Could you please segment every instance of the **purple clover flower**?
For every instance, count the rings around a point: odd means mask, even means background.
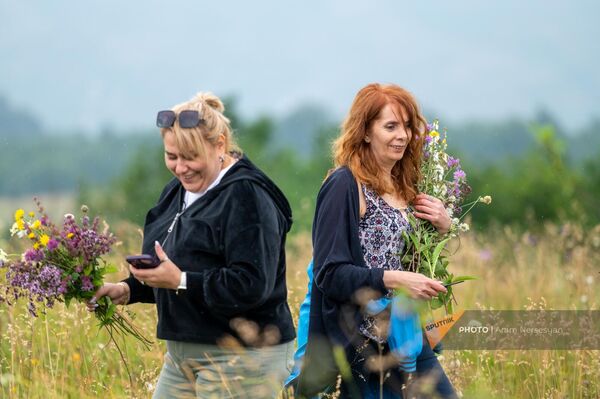
[[[453,177],[454,177],[455,182],[457,182],[464,181],[466,178],[466,173],[461,169],[457,169],[454,173]]]
[[[451,157],[453,156],[448,156],[447,162],[447,166],[448,168],[452,168],[460,164],[460,160],[456,158]]]
[[[81,279],[81,287],[82,291],[92,291],[94,288],[93,284],[89,276],[83,276]]]
[[[47,245],[47,249],[50,251],[54,251],[59,245],[59,241],[53,238],[51,239],[50,239]]]
[[[24,258],[26,262],[38,262],[44,259],[44,255],[42,251],[33,249],[34,248],[29,248],[24,254]]]

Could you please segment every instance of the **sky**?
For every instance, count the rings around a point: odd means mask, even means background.
[[[70,1],[64,0],[0,0],[0,93],[14,108],[26,110],[39,118],[45,128],[54,131],[74,130],[97,131],[107,127],[122,130],[153,127],[157,110],[166,109],[193,96],[198,91],[211,91],[220,96],[235,96],[241,116],[251,119],[264,115],[284,116],[306,102],[322,105],[335,118],[342,118],[359,88],[371,82],[396,83],[412,91],[423,106],[452,121],[530,117],[541,108],[551,111],[567,129],[579,129],[600,113],[599,23],[600,1],[509,0],[497,1],[363,1],[349,0],[265,1],[103,0]]]

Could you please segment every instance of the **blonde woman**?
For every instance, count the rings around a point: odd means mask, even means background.
[[[220,99],[209,93],[200,93],[189,101],[157,114],[157,122],[164,144],[164,162],[174,177],[165,187],[155,207],[149,210],[144,227],[142,253],[158,257],[159,266],[152,268],[131,268],[131,277],[117,284],[105,284],[95,295],[96,300],[107,294],[116,304],[155,303],[158,311],[157,337],[166,341],[167,352],[153,398],[270,398],[275,397],[289,371],[295,333],[287,301],[286,268],[284,249],[285,237],[291,226],[291,211],[287,200],[277,186],[244,155],[236,145]]]

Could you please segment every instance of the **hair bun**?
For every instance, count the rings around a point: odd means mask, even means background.
[[[204,103],[213,109],[217,111],[222,113],[225,108],[221,100],[217,96],[212,93],[208,92],[198,92],[195,97],[194,100]]]

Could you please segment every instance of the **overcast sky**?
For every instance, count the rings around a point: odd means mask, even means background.
[[[196,91],[209,90],[221,96],[237,95],[240,112],[249,119],[265,113],[281,115],[308,101],[323,104],[337,119],[345,113],[358,89],[369,82],[394,82],[411,90],[425,107],[456,121],[473,118],[529,117],[542,106],[554,112],[568,130],[581,127],[600,111],[599,1],[524,1],[520,0],[486,1],[358,1],[352,0],[266,1],[100,0],[73,1],[59,0],[0,1],[0,93],[15,107],[27,109],[40,118],[44,126],[52,130],[83,129],[93,131],[107,125],[121,129],[153,126],[156,110],[167,108],[192,96]]]

